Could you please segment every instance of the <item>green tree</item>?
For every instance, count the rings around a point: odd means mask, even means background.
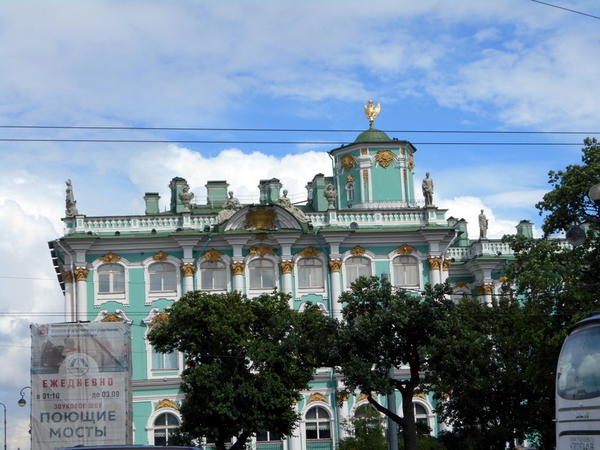
[[[340,368],[348,391],[358,390],[367,395],[368,401],[376,410],[395,421],[401,427],[405,450],[417,450],[417,429],[414,416],[413,397],[421,382],[421,371],[426,369],[429,347],[435,339],[447,339],[451,334],[447,319],[453,310],[453,303],[444,296],[450,292],[448,286],[439,285],[434,289],[428,287],[424,297],[403,291],[394,292],[389,282],[375,277],[368,278],[362,277],[352,284],[351,290],[342,294],[338,300],[344,304],[342,311],[343,320],[340,326],[338,347]],[[378,402],[373,394],[387,395],[399,391],[402,398],[402,417]],[[408,373],[399,378],[391,376],[391,369],[399,369],[408,366]]]
[[[521,301],[523,309],[523,319],[514,330],[521,340],[530,346],[530,363],[524,369],[524,375],[531,383],[531,389],[524,401],[537,407],[532,409],[531,431],[539,437],[539,447],[550,449],[554,447],[554,387],[558,355],[568,327],[599,307],[597,294],[600,283],[600,246],[597,223],[589,221],[598,215],[598,207],[586,197],[591,186],[600,183],[600,147],[595,139],[585,139],[582,158],[583,165],[569,165],[565,171],[549,172],[549,182],[553,187],[536,206],[544,219],[543,229],[546,239],[533,239],[518,235],[504,237],[514,251],[514,260],[506,269],[508,276],[514,280],[515,293]],[[587,241],[582,246],[572,247],[559,240],[548,238],[568,229],[574,224],[581,224],[587,231]]]
[[[380,413],[371,406],[366,404],[358,407],[355,412],[355,415],[345,423],[343,425],[349,436],[340,440],[336,450],[387,450],[387,444],[384,425],[384,420]]]
[[[250,436],[257,432],[272,432],[288,436],[298,420],[293,404],[299,399],[299,391],[307,388],[316,368],[320,367],[326,359],[327,339],[334,334],[335,326],[317,307],[310,307],[301,313],[289,308],[289,296],[279,293],[250,299],[239,293],[216,294],[194,291],[186,294],[168,310],[169,320],[154,327],[149,334],[149,340],[159,352],[181,351],[186,357],[186,367],[183,371],[181,389],[186,395],[181,407],[182,422],[179,432],[179,440],[188,442],[204,437],[214,441],[218,449],[225,449],[225,445],[233,436],[237,439],[230,448],[235,450],[243,447]]]
[[[458,303],[450,320],[456,333],[452,340],[438,340],[431,357],[427,378],[436,392],[438,403],[437,410],[441,417],[452,425],[452,431],[441,438],[449,448],[464,450],[504,450],[507,442],[512,447],[516,441],[524,439],[531,428],[531,417],[536,414],[537,403],[529,402],[532,383],[524,373],[530,362],[530,343],[521,339],[520,334],[525,319],[523,307],[510,295],[496,297],[491,305],[482,304],[478,298],[465,298]]]

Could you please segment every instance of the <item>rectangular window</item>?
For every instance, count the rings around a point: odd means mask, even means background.
[[[179,366],[178,363],[178,352],[164,353],[160,353],[152,349],[152,370],[177,370]]]

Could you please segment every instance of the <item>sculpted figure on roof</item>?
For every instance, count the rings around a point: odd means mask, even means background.
[[[216,220],[216,225],[220,224],[224,222],[234,215],[237,211],[241,209],[242,207],[238,199],[233,196],[234,195],[233,191],[229,191],[229,197],[224,203],[221,210],[218,214]]]
[[[303,211],[296,207],[292,205],[291,200],[287,197],[288,191],[284,189],[283,196],[278,198],[276,204],[281,207],[282,207],[291,213],[298,221],[303,222],[309,222],[305,215]]]

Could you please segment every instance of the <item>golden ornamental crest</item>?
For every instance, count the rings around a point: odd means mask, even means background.
[[[464,287],[468,286],[468,282],[464,280],[459,280],[455,282],[454,285],[459,288],[464,288]]]
[[[314,247],[307,247],[300,251],[299,254],[304,257],[316,257],[320,252],[319,250]]]
[[[406,244],[404,244],[397,249],[396,248],[396,253],[403,255],[408,255],[412,253],[417,252],[417,249],[413,247]]]
[[[155,409],[155,411],[164,408],[171,408],[177,410],[179,409],[178,405],[171,400],[167,399],[162,399],[158,404]]]
[[[340,161],[341,166],[344,170],[348,171],[355,166],[356,166],[356,162],[353,156],[349,154],[347,154],[342,157]]]
[[[323,394],[316,392],[317,393],[313,393],[309,398],[307,402],[307,404],[310,403],[317,401],[328,403],[326,398]]]
[[[106,263],[111,263],[119,261],[122,258],[112,252],[110,252],[99,258],[99,259]]]
[[[204,258],[211,261],[220,260],[223,254],[223,253],[213,248],[209,250],[203,254]]]
[[[349,174],[346,178],[346,183],[351,183],[355,181],[355,178],[353,174]]]
[[[251,247],[248,252],[252,255],[260,255],[258,256],[263,257],[267,254],[276,255],[273,251],[273,247],[268,245],[262,244]]]
[[[246,216],[245,228],[250,229],[271,230],[276,228],[275,224],[276,216],[274,209],[270,208],[269,209],[262,207],[264,208],[250,209]]]
[[[153,260],[156,261],[166,261],[168,257],[169,256],[162,251],[160,251],[153,255]]]
[[[155,326],[157,324],[162,323],[166,323],[169,321],[169,317],[168,313],[163,311],[163,312],[158,313],[152,320],[150,326],[151,327]]]
[[[378,115],[379,114],[381,109],[381,105],[380,104],[374,105],[374,104],[373,100],[369,100],[367,105],[364,105],[364,111],[367,117],[368,117],[369,123],[373,123],[375,119]]]
[[[378,151],[375,156],[376,161],[384,168],[387,168],[394,160],[394,153],[389,150],[384,150],[382,151]]]
[[[360,246],[358,245],[350,251],[351,254],[355,256],[361,256],[365,254],[366,250]]]
[[[101,321],[102,322],[123,322],[124,320],[113,313],[109,313],[111,314],[107,314]]]

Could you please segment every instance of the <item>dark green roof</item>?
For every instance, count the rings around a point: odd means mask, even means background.
[[[358,135],[354,142],[355,143],[361,143],[382,142],[388,142],[393,141],[386,133],[375,128],[371,122],[370,128]]]

